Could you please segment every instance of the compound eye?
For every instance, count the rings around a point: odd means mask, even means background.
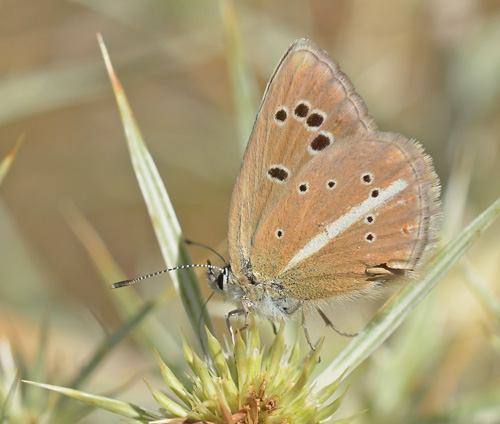
[[[225,274],[222,272],[221,271],[217,277],[217,285],[218,287],[221,291],[224,290],[224,286]]]

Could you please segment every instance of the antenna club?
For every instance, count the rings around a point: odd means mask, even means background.
[[[133,284],[134,281],[132,280],[126,280],[124,281],[118,282],[111,285],[110,288],[113,289],[119,288]]]

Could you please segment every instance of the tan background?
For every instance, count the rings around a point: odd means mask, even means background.
[[[88,309],[111,327],[118,322],[109,300],[110,294],[65,218],[73,206],[82,213],[96,229],[127,276],[136,276],[165,267],[131,166],[119,117],[95,36],[101,32],[146,141],[169,192],[185,236],[225,252],[229,201],[246,139],[238,123],[225,28],[217,1],[4,0],[0,2],[0,157],[4,157],[22,133],[26,136],[0,193],[0,334],[11,333],[14,325],[32,344],[41,318],[49,309],[56,318],[56,327],[71,334],[76,327],[90,342],[98,331]],[[434,160],[446,197],[445,238],[449,238],[500,195],[500,4],[496,1],[453,0],[313,1],[236,1],[236,7],[255,114],[267,79],[288,45],[297,37],[311,38],[336,58],[353,82],[380,128],[404,134],[420,141]],[[431,310],[445,321],[453,321],[440,328],[458,336],[471,324],[470,333],[478,335],[484,322],[482,308],[457,276],[444,283],[442,299],[455,299],[449,304]],[[470,254],[498,294],[498,223]],[[347,331],[356,331],[368,320],[378,302],[342,308],[333,314]],[[140,289],[147,297],[159,292],[169,279],[152,280]],[[168,311],[158,312],[185,322],[180,304],[174,299]],[[210,255],[204,249],[191,248],[194,262],[205,262]],[[314,339],[324,333],[322,325],[313,329]],[[485,371],[479,387],[487,383],[489,371]],[[334,346],[347,343],[332,336]]]

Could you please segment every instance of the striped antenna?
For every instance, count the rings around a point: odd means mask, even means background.
[[[132,285],[143,280],[159,275],[173,271],[183,269],[197,267],[207,268],[211,269],[215,269],[224,272],[223,268],[209,264],[193,264],[178,266],[159,271],[146,275],[132,279],[121,281],[113,284],[109,287],[114,289]]]

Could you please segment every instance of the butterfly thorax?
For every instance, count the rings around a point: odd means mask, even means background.
[[[285,318],[296,312],[300,305],[300,301],[291,298],[285,294],[284,288],[280,282],[275,280],[271,281],[259,281],[259,279],[252,271],[250,266],[243,270],[237,275],[232,271],[230,266],[227,266],[218,272],[208,271],[209,286],[215,292],[222,295],[228,299],[239,303],[241,302],[253,308],[262,315],[272,319],[278,319]]]

